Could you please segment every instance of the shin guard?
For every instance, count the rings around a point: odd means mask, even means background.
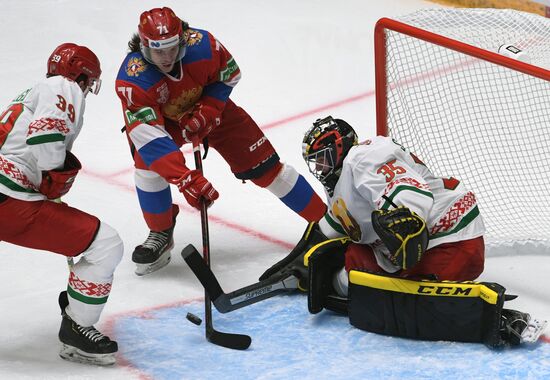
[[[347,314],[347,299],[344,297],[338,297],[332,285],[333,278],[337,271],[344,267],[344,256],[346,248],[349,242],[349,238],[338,238],[321,242],[310,249],[306,254],[304,258],[304,262],[308,267],[309,271],[308,298],[308,309],[310,313],[315,314],[320,312],[324,308],[344,314]]]

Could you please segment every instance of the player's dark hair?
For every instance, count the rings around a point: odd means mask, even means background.
[[[138,34],[136,33],[134,33],[128,43],[129,51],[133,53],[134,52],[140,52],[140,38]]]

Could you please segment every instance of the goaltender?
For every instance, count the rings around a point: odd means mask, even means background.
[[[354,130],[346,121],[329,117],[317,120],[306,133],[303,142],[303,156],[312,174],[324,185],[327,197],[328,212],[319,223],[310,223],[301,240],[289,255],[267,270],[259,279],[266,280],[286,273],[300,278],[300,288],[308,291],[308,308],[311,313],[318,313],[324,308],[349,315],[350,323],[358,328],[373,332],[416,339],[482,342],[491,347],[497,347],[537,341],[547,322],[531,318],[529,314],[503,308],[504,301],[516,298],[505,294],[505,288],[495,283],[473,282],[484,269],[484,226],[474,193],[466,189],[460,181],[452,177],[442,178],[434,175],[419,158],[389,137],[377,136],[360,143]]]

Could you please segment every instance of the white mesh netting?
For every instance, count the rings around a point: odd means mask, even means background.
[[[387,123],[389,135],[413,150],[437,175],[457,177],[476,193],[487,228],[486,237],[491,254],[531,252],[534,244],[537,252],[550,253],[550,148],[550,82],[412,37],[386,29]],[[513,10],[467,9],[435,9],[421,11],[396,19],[401,22],[494,52],[502,45],[510,44],[524,51],[531,64],[550,70],[550,19]]]

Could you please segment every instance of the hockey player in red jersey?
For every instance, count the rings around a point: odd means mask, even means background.
[[[93,325],[97,322],[110,293],[114,271],[123,256],[123,244],[117,232],[111,227],[94,216],[60,202],[60,197],[69,191],[81,166],[80,162],[70,150],[82,127],[86,94],[91,92],[97,94],[100,87],[100,62],[94,53],[86,47],[70,43],[65,43],[57,47],[49,58],[47,66],[47,78],[21,93],[9,105],[0,115],[0,226],[0,240],[20,246],[49,251],[71,258],[80,257],[76,264],[71,264],[67,290],[62,292],[59,297],[62,316],[59,338],[62,343],[60,356],[68,360],[101,365],[114,364],[118,344],[95,329]]]
[[[168,263],[173,242],[173,231],[178,210],[172,201],[169,185],[175,184],[191,206],[198,208],[200,197],[211,205],[218,197],[218,191],[199,172],[189,169],[179,148],[192,140],[199,141],[218,151],[238,179],[251,181],[257,186],[266,188],[283,201],[286,206],[308,221],[320,220],[326,209],[324,203],[304,178],[292,166],[282,163],[272,145],[251,117],[228,97],[241,76],[239,67],[227,49],[207,31],[190,27],[187,23],[179,19],[170,8],[153,8],[141,14],[137,33],[129,43],[130,51],[122,63],[116,81],[116,91],[122,103],[127,135],[135,165],[135,181],[139,202],[150,233],[144,243],[136,247],[131,259],[137,264],[136,274],[143,275],[159,269]]]

